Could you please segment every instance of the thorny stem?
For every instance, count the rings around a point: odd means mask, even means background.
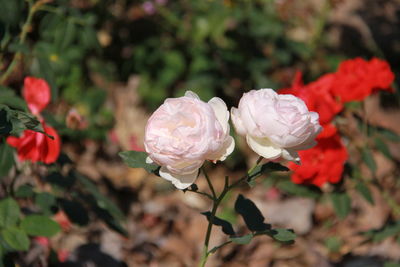
[[[19,38],[19,44],[23,44],[25,41],[28,32],[32,22],[33,17],[35,13],[39,8],[41,6],[46,3],[53,1],[51,0],[40,0],[33,4],[31,0],[27,0],[27,1],[29,5],[29,11],[28,16],[22,28]],[[0,84],[2,84],[11,74],[16,66],[18,62],[22,57],[22,53],[20,52],[16,52],[18,53],[15,53],[13,58],[11,62],[5,72],[1,75],[0,80]]]
[[[214,197],[207,193],[199,191],[191,190],[193,189],[187,189],[185,190],[191,192],[206,196],[208,199],[209,197],[209,199],[214,201],[215,199]]]
[[[255,165],[248,171],[246,175],[235,182],[231,185],[230,185],[228,189],[230,190],[231,189],[235,187],[247,179],[248,179],[248,178],[252,171],[254,171],[254,170],[262,160],[264,158],[260,156],[257,161]]]
[[[203,166],[202,169],[202,170],[204,174],[209,187],[212,193],[212,195],[216,200],[217,196],[214,188],[208,175]]]
[[[213,221],[220,203],[226,195],[230,190],[238,185],[243,181],[247,179],[250,173],[256,168],[263,158],[261,156],[257,161],[255,165],[250,169],[246,175],[231,185],[229,185],[229,177],[225,175],[225,181],[223,190],[219,196],[217,197],[213,186],[203,167],[203,172],[205,175],[208,184],[213,195],[216,199],[213,199],[213,203],[206,234],[203,249],[202,256],[198,267],[204,267],[210,254],[212,254],[214,250],[208,250],[211,233],[213,225]],[[232,242],[231,241],[227,241],[216,248],[220,248]]]

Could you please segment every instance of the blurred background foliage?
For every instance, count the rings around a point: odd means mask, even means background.
[[[26,112],[26,106],[18,96],[25,76],[42,77],[51,85],[53,105],[43,115],[48,123],[58,130],[65,144],[81,142],[80,152],[92,149],[89,140],[100,141],[103,147],[110,144],[104,142],[117,122],[116,111],[111,103],[116,85],[127,85],[133,76],[138,78],[137,91],[141,108],[148,112],[155,110],[167,97],[180,96],[187,90],[195,91],[204,101],[218,95],[227,102],[228,107],[236,105],[243,92],[257,88],[282,88],[290,86],[296,70],[303,70],[305,82],[313,81],[322,74],[334,71],[342,60],[359,56],[366,58],[376,56],[389,61],[399,83],[400,59],[398,42],[400,36],[398,0],[352,1],[358,8],[347,10],[342,8],[344,0],[299,1],[293,0],[23,0],[0,0],[0,103]],[[351,212],[351,199],[343,192],[347,182],[368,200],[372,196],[367,186],[374,177],[377,165],[372,154],[378,150],[399,166],[387,146],[388,141],[399,143],[399,136],[379,127],[370,127],[362,118],[363,104],[352,102],[346,108],[355,114],[357,126],[366,136],[367,141],[373,149],[367,147],[362,151],[351,151],[359,162],[365,162],[372,174],[366,177],[357,165],[347,165],[345,175],[352,178],[336,187],[329,196],[339,217],[344,218]],[[90,181],[77,172],[71,171],[63,176],[74,177],[73,184],[60,186],[59,180],[65,154],[53,168],[56,174],[49,173],[45,181],[55,188],[54,202],[68,213],[74,207],[81,206],[81,215],[91,209],[112,228],[124,234],[125,230],[117,221],[123,217],[118,208],[102,195]],[[325,201],[328,196],[318,189],[292,184],[286,176],[277,175],[263,181],[265,188],[275,187],[288,195],[304,196]],[[379,231],[365,232],[370,238],[377,239],[400,235],[398,219],[399,206],[395,200],[387,198],[393,212]],[[72,107],[87,120],[87,126],[77,130],[67,126],[66,115]],[[35,192],[29,186],[20,189],[16,198],[36,198],[39,210],[47,190]],[[380,99],[385,108],[399,108],[399,91],[395,89],[395,95],[381,94]],[[245,159],[237,149],[227,162],[228,166],[243,167]],[[344,241],[334,236],[326,240],[326,246],[335,253]],[[98,158],[115,160],[116,150],[98,152]],[[89,219],[78,215],[73,223],[86,224]],[[236,220],[227,207],[222,218]],[[2,143],[1,154],[10,154],[10,147]],[[60,198],[57,191],[67,192],[67,200]],[[69,195],[70,188],[77,188],[74,194]],[[121,121],[130,127],[131,121]],[[343,120],[339,119],[338,124],[344,125]],[[103,209],[108,211],[105,217]]]

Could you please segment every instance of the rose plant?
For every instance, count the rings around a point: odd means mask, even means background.
[[[38,240],[46,240],[48,253],[53,249],[50,238],[61,231],[67,232],[73,227],[87,225],[93,216],[101,219],[111,228],[123,234],[127,233],[120,222],[123,218],[123,214],[110,200],[100,193],[94,183],[74,169],[74,163],[65,155],[59,160],[61,152],[61,137],[55,127],[50,126],[55,120],[46,121],[47,116],[43,114],[51,99],[51,88],[44,79],[29,76],[24,79],[24,83],[21,94],[22,98],[17,95],[14,89],[4,86],[0,86],[0,214],[0,265],[12,266],[16,264],[33,266],[40,256],[28,257],[23,253],[33,248]],[[59,262],[65,260],[68,254],[64,251],[64,257],[59,258]],[[63,173],[60,169],[69,170]],[[61,123],[56,123],[59,128]]]
[[[229,132],[229,113],[223,100],[215,97],[206,103],[191,91],[187,91],[183,97],[166,99],[162,105],[155,111],[149,119],[146,126],[144,144],[146,152],[131,151],[121,152],[120,155],[129,166],[134,168],[141,167],[169,181],[177,188],[206,196],[212,201],[212,210],[201,213],[207,217],[209,223],[206,234],[203,252],[200,262],[200,266],[205,266],[208,256],[221,247],[231,243],[246,244],[256,235],[268,235],[281,242],[293,242],[295,235],[291,229],[272,229],[271,225],[264,222],[264,218],[254,203],[240,194],[235,203],[235,209],[243,218],[251,233],[243,236],[238,236],[229,222],[216,216],[219,205],[229,191],[246,181],[250,182],[265,172],[277,170],[284,172],[287,168],[273,161],[289,160],[299,163],[298,151],[307,149],[316,145],[315,138],[322,129],[318,121],[319,117],[316,112],[310,112],[302,100],[292,95],[279,95],[271,89],[260,89],[244,94],[239,103],[239,109],[232,108],[231,113],[235,128],[238,133],[246,136],[247,143],[260,156],[255,166],[249,170],[245,176],[233,182],[226,175],[223,192],[217,193],[210,178],[202,167],[205,161],[217,162],[225,160],[233,151],[235,143]],[[211,230],[213,225],[221,226],[223,232],[229,236],[229,240],[209,250],[209,245]],[[199,174],[201,168],[211,192],[199,191],[194,183]],[[264,158],[268,162],[259,165]]]

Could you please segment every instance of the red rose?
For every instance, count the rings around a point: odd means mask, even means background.
[[[279,94],[292,94],[302,99],[306,104],[310,111],[314,111],[318,113],[320,117],[319,118],[320,124],[323,125],[330,123],[334,116],[342,110],[343,105],[336,100],[331,93],[331,89],[335,79],[335,75],[331,74],[324,75],[316,81],[308,84],[304,86],[301,80],[301,73],[297,72],[294,81],[291,88],[283,89],[279,90]]]
[[[9,145],[17,149],[18,157],[21,160],[29,160],[33,162],[37,162],[39,161],[48,164],[55,162],[59,156],[61,143],[60,138],[57,133],[52,127],[48,126],[43,122],[43,128],[46,133],[54,137],[54,140],[45,135],[41,133],[30,130],[25,130],[21,137],[9,136],[6,140]]]
[[[394,75],[390,68],[389,64],[385,61],[375,58],[368,61],[361,58],[356,58],[349,60],[343,61],[340,65],[335,75],[336,76],[332,91],[335,96],[338,96],[343,103],[353,101],[361,101],[371,94],[379,90],[392,91],[391,85],[394,79]]]
[[[50,101],[51,92],[49,86],[45,80],[33,77],[26,77],[24,80],[23,96],[28,105],[29,110],[34,114],[37,115],[47,106]]]
[[[299,184],[312,184],[320,187],[326,183],[336,183],[341,181],[344,165],[348,157],[347,150],[343,145],[338,134],[336,134],[327,138],[317,138],[318,144],[313,148],[299,152],[301,162],[301,166],[291,162],[289,164],[289,168],[294,171],[291,177],[293,182]]]

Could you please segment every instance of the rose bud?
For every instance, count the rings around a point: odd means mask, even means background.
[[[199,169],[203,164],[206,159],[215,162],[219,160],[224,160],[234,150],[234,140],[229,134],[229,113],[225,104],[220,98],[214,97],[208,103],[204,102],[193,92],[187,91],[183,97],[166,99],[164,103],[152,114],[147,123],[145,131],[145,140],[144,142],[145,150],[149,155],[148,162],[154,162],[161,166],[159,173],[161,177],[172,182],[178,189],[184,189],[190,186],[194,182],[198,175]]]
[[[300,161],[297,151],[307,149],[313,147],[316,143],[315,138],[322,129],[318,121],[319,117],[316,112],[310,112],[305,104],[301,99],[291,95],[279,95],[271,89],[261,89],[259,90],[253,90],[244,94],[240,100],[238,108],[232,108],[231,113],[234,126],[237,132],[241,135],[246,136],[247,142],[251,149],[264,158],[272,160],[282,158],[296,162]]]

